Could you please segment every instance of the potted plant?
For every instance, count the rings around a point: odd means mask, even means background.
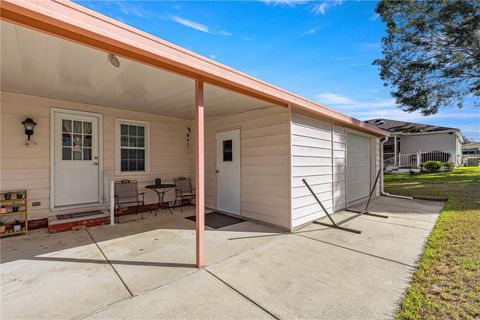
[[[14,223],[13,228],[14,232],[18,232],[22,230],[22,226],[19,220],[15,220],[15,225]]]
[[[23,198],[23,194],[25,193],[22,192],[17,192],[16,195],[17,200],[18,199],[22,199]]]
[[[9,192],[5,193],[4,196],[5,200],[10,200],[11,198],[11,193]]]
[[[12,208],[12,212],[18,212],[19,210],[19,206],[13,206]]]
[[[4,234],[6,231],[6,226],[2,223],[4,222],[0,222],[0,234]]]
[[[6,209],[3,205],[0,209],[0,214],[4,214],[8,213],[7,207]]]

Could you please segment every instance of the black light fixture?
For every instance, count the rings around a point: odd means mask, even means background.
[[[25,129],[25,133],[28,137],[28,140],[30,140],[30,136],[33,135],[34,131],[34,127],[37,125],[33,120],[33,119],[27,117],[22,123],[23,124]]]

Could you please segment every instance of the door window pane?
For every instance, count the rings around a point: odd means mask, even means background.
[[[223,143],[223,160],[224,162],[228,162],[233,161],[232,144],[232,140],[224,140]]]
[[[76,133],[82,133],[82,122],[80,121],[73,121],[73,132]]]
[[[73,146],[74,150],[79,151],[81,151],[82,145],[82,136],[80,135],[73,135]]]
[[[71,134],[65,133],[63,134],[62,135],[62,146],[71,146],[72,144],[72,138]]]
[[[85,160],[90,161],[92,160],[93,132],[93,123],[88,121],[82,121],[62,119],[62,133],[61,137],[62,141],[62,160]]]
[[[90,135],[85,135],[83,138],[83,146],[86,147],[92,147],[92,136]]]
[[[73,151],[73,160],[82,160],[82,152],[80,151]]]
[[[71,160],[72,158],[72,148],[68,147],[63,147],[62,150],[62,160]]]
[[[63,119],[62,122],[62,132],[68,133],[72,132],[71,128],[72,124],[72,121],[70,120]]]
[[[83,122],[83,133],[86,134],[92,134],[92,123],[90,122]]]
[[[92,149],[90,148],[84,148],[83,151],[83,160],[92,160]]]

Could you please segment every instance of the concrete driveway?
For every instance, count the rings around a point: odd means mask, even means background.
[[[194,214],[192,210],[132,221],[113,226],[102,226],[86,230],[49,235],[44,231],[34,231],[29,236],[1,239],[1,319],[10,319],[259,319],[263,318],[330,319],[387,319],[392,317],[405,290],[426,240],[443,206],[442,202],[397,199],[381,197],[372,202],[371,211],[388,215],[389,219],[361,216],[344,224],[349,227],[362,230],[360,235],[313,224],[293,233],[287,234],[261,224],[246,222],[216,230],[206,230],[206,250],[207,268],[200,270],[194,268],[194,223],[182,217]],[[337,221],[352,214],[343,212],[333,215]]]

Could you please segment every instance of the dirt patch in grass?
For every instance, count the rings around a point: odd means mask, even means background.
[[[454,172],[415,175],[403,174],[393,174],[385,176],[385,190],[389,193],[436,200],[448,198],[449,199],[436,224],[429,238],[421,260],[399,311],[396,319],[480,319],[480,167],[457,168]]]

